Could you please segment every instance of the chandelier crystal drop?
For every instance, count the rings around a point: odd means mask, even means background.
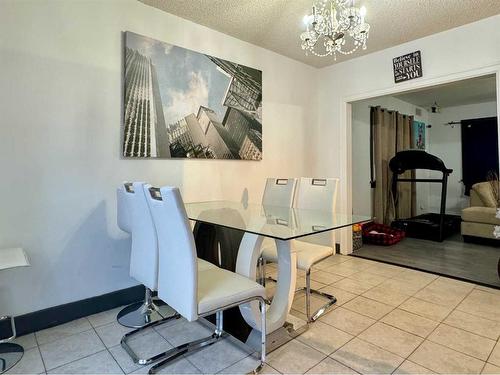
[[[369,34],[370,25],[365,22],[366,9],[364,7],[358,8],[354,6],[354,0],[313,0],[312,13],[304,17],[304,22],[307,30],[300,35],[301,45],[306,54],[311,53],[316,56],[323,57],[333,55],[336,60],[337,53],[348,55],[353,53],[360,47],[366,50],[366,44]]]

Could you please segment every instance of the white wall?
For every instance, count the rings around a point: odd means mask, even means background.
[[[135,284],[128,275],[130,241],[116,226],[115,188],[124,180],[144,180],[156,184],[179,185],[186,201],[217,199],[239,200],[247,192],[250,201],[260,201],[265,177],[310,175],[310,128],[316,123],[315,84],[317,70],[289,59],[131,0],[42,1],[38,0],[2,0],[0,4],[0,115],[0,168],[2,175],[0,190],[0,247],[23,246],[31,256],[32,268],[0,271],[0,305],[2,314],[20,314],[125,288]],[[122,113],[122,33],[127,30],[254,67],[263,70],[263,162],[196,160],[125,160],[120,158],[120,128]]]
[[[347,212],[351,211],[351,192],[347,187],[351,185],[351,168],[349,155],[351,154],[351,129],[347,127],[347,118],[350,117],[349,107],[344,103],[378,96],[389,95],[398,92],[464,78],[477,74],[488,74],[499,71],[500,57],[500,48],[496,48],[500,43],[500,14],[480,21],[417,40],[341,63],[320,70],[318,110],[318,122],[313,130],[317,149],[315,167],[316,174],[331,175],[338,175],[342,180],[339,199],[339,209]],[[399,84],[393,83],[392,58],[420,49],[422,56],[424,77]],[[349,231],[344,231],[340,239],[345,251],[349,251]]]
[[[352,147],[352,194],[353,196],[352,209],[353,214],[372,216],[372,192],[369,185],[370,177],[370,110],[370,106],[380,106],[389,110],[395,110],[407,115],[413,115],[417,121],[421,121],[428,124],[429,118],[428,111],[421,107],[421,116],[416,115],[416,106],[396,98],[389,96],[359,101],[352,104],[352,136],[353,140]],[[426,212],[427,206],[428,186],[419,184],[417,186],[417,212]]]
[[[488,102],[486,103],[481,103],[442,108],[440,113],[430,113],[430,121],[432,128],[428,130],[429,135],[428,151],[442,159],[447,167],[453,169],[448,181],[448,193],[446,203],[447,213],[460,215],[463,208],[468,207],[469,203],[469,197],[464,195],[464,186],[461,181],[462,179],[462,157],[461,128],[459,124],[452,127],[443,125],[449,122],[486,117],[492,117],[497,115],[496,102]],[[429,207],[431,212],[439,212],[441,197],[441,190],[440,185],[431,185],[429,193]]]

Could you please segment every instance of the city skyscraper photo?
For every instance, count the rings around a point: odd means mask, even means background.
[[[123,156],[128,157],[151,158],[200,158],[262,160],[262,71],[159,41],[126,31],[125,44],[125,81],[123,143]]]

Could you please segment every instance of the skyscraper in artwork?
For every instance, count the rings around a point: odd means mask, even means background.
[[[144,56],[134,49],[126,48],[125,55],[125,113],[124,122],[123,153],[124,157],[149,157],[170,158],[169,138],[167,133],[156,71],[151,59]]]

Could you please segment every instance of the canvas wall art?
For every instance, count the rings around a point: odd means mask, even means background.
[[[424,122],[414,120],[413,123],[413,134],[412,138],[413,142],[412,148],[416,149],[425,150],[426,146],[426,126]]]
[[[130,32],[125,32],[124,101],[123,156],[134,158],[186,158],[262,160],[262,72],[256,69],[159,41]]]

